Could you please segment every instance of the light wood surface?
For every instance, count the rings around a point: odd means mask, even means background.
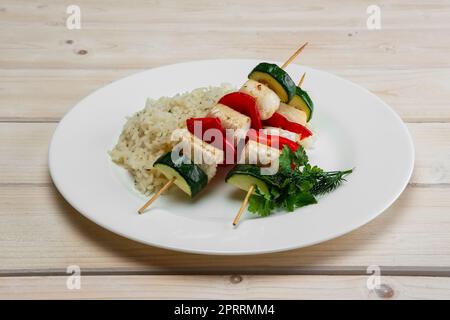
[[[32,299],[36,297],[47,299],[265,299],[370,299],[379,300],[388,295],[395,299],[450,299],[450,279],[439,277],[413,277],[393,276],[382,277],[382,285],[380,289],[367,289],[367,276],[235,276],[196,276],[176,275],[168,276],[148,275],[140,276],[87,276],[82,278],[79,290],[68,290],[66,284],[67,278],[62,276],[32,277],[27,278],[19,277],[0,278],[0,299]]]
[[[383,283],[389,285],[395,293],[392,298],[450,298],[450,38],[450,2],[443,0],[421,2],[416,0],[377,1],[381,8],[382,30],[366,29],[366,8],[373,2],[356,0],[304,2],[285,0],[262,4],[255,0],[243,1],[153,1],[83,0],[76,1],[82,12],[82,30],[68,30],[65,26],[66,4],[58,1],[3,0],[0,8],[0,298],[336,298],[379,299],[378,295],[366,287],[368,265],[381,266]],[[284,61],[295,48],[304,41],[310,41],[299,63],[329,71],[362,85],[387,102],[405,121],[413,137],[416,150],[416,162],[411,182],[400,198],[381,216],[360,229],[339,238],[307,248],[274,254],[239,257],[212,257],[173,252],[136,243],[106,231],[83,217],[67,204],[54,188],[48,172],[47,161],[48,143],[59,120],[75,103],[99,87],[140,70],[171,63],[202,59],[227,58],[249,58]],[[66,267],[78,264],[82,270],[82,290],[66,289]]]

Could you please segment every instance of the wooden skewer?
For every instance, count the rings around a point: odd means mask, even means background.
[[[237,225],[248,203],[250,197],[253,192],[255,187],[252,185],[249,189],[244,199],[238,212],[233,221],[233,226]],[[307,42],[304,44],[291,55],[288,59],[281,67],[283,69],[287,67],[302,51],[307,45],[309,43]],[[300,87],[302,83],[306,74],[307,73],[304,73],[300,80],[299,85]]]
[[[307,45],[309,43],[307,42],[304,44],[290,57],[288,59],[281,67],[283,69],[289,65],[302,51]]]
[[[253,192],[255,188],[253,184],[249,189],[241,206],[236,216],[233,221],[233,226],[236,226],[238,223],[244,211],[245,210],[250,197]]]
[[[139,214],[143,214],[146,208],[147,208],[166,190],[172,185],[176,178],[173,178],[167,182],[163,187],[148,200],[138,211]],[[235,227],[238,223],[248,203],[250,196],[253,192],[255,187],[251,186],[248,191],[240,208],[234,220],[233,219],[233,224]],[[289,65],[301,52],[307,46],[308,42],[307,42],[298,49],[289,58],[281,67],[283,69]],[[304,73],[301,79],[299,85],[300,86],[303,81],[305,74]]]
[[[138,211],[139,214],[142,214],[148,206],[150,206],[162,193],[172,185],[175,180],[175,178],[173,178],[167,182],[159,191],[152,196],[152,198],[147,201]]]
[[[301,86],[305,78],[306,74],[306,72],[304,73],[303,74],[298,84],[298,87],[302,87]]]

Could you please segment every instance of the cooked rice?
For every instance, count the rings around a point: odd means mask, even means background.
[[[233,88],[226,83],[218,87],[199,88],[187,93],[179,94],[172,97],[163,97],[156,100],[148,99],[145,108],[128,119],[116,145],[109,153],[113,161],[128,170],[134,178],[136,187],[141,193],[148,194],[161,186],[168,180],[152,166],[155,160],[163,154],[171,150],[174,144],[170,138],[173,131],[178,128],[185,128],[186,119],[193,117],[204,117],[220,98],[227,93],[231,92]]]

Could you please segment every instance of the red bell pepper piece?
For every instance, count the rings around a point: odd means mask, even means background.
[[[295,142],[291,140],[284,137],[273,135],[269,135],[258,133],[257,131],[253,130],[249,130],[248,135],[249,139],[268,146],[276,145],[280,151],[281,149],[282,151],[284,144],[288,147],[294,152],[298,149],[299,145]]]
[[[261,119],[259,111],[257,107],[256,100],[255,98],[245,93],[239,92],[233,92],[223,96],[218,102],[229,107],[251,118],[251,127],[257,130],[262,129]]]
[[[205,118],[190,118],[186,120],[186,123],[188,131],[194,135],[196,135],[199,139],[204,140],[204,135],[207,130],[212,129],[216,129],[220,131],[223,134],[224,131],[219,118],[215,117],[209,117]],[[196,125],[197,126],[201,129],[199,130],[195,130]],[[210,140],[211,141],[206,141],[204,142],[210,143],[215,142]]]
[[[290,121],[285,117],[276,111],[272,116],[272,117],[263,121],[264,126],[269,126],[276,127],[292,132],[299,134],[300,134],[300,140],[302,140],[312,135],[312,132],[306,127],[302,125],[295,122]]]
[[[225,155],[224,163],[228,164],[230,163],[234,163],[235,157],[235,148],[233,143],[226,138],[226,134],[224,129],[221,124],[220,119],[216,117],[209,117],[205,118],[190,118],[186,120],[186,123],[188,131],[202,140],[210,144],[219,149],[224,151],[224,157]],[[214,129],[219,131],[221,135],[221,139],[217,142],[213,134],[209,135],[205,135],[205,132],[210,129]],[[201,129],[194,130],[197,126]],[[211,136],[212,137],[206,140],[207,136]]]

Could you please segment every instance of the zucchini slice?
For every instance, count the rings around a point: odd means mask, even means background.
[[[294,95],[295,95],[296,85],[287,72],[282,69],[275,64],[274,64],[264,62],[259,64],[252,70],[248,76],[249,79],[252,79],[266,85],[276,93],[279,97],[281,101],[286,103],[291,100]]]
[[[270,194],[270,189],[273,184],[269,177],[260,174],[260,168],[254,165],[238,164],[230,171],[228,173],[225,179],[226,182],[231,184],[244,191],[248,191],[252,185],[257,187],[261,193],[266,194]]]
[[[191,197],[193,197],[197,194],[204,188],[205,188],[208,182],[208,178],[206,174],[198,165],[191,163],[184,163],[184,157],[181,158],[174,163],[172,160],[170,151],[156,160],[153,166],[159,170],[168,179],[175,179],[174,183],[183,191]]]
[[[307,116],[307,122],[309,122],[313,114],[313,112],[314,106],[312,101],[307,92],[303,90],[299,87],[296,87],[296,92],[292,99],[290,100],[288,104],[296,108],[305,112]]]

